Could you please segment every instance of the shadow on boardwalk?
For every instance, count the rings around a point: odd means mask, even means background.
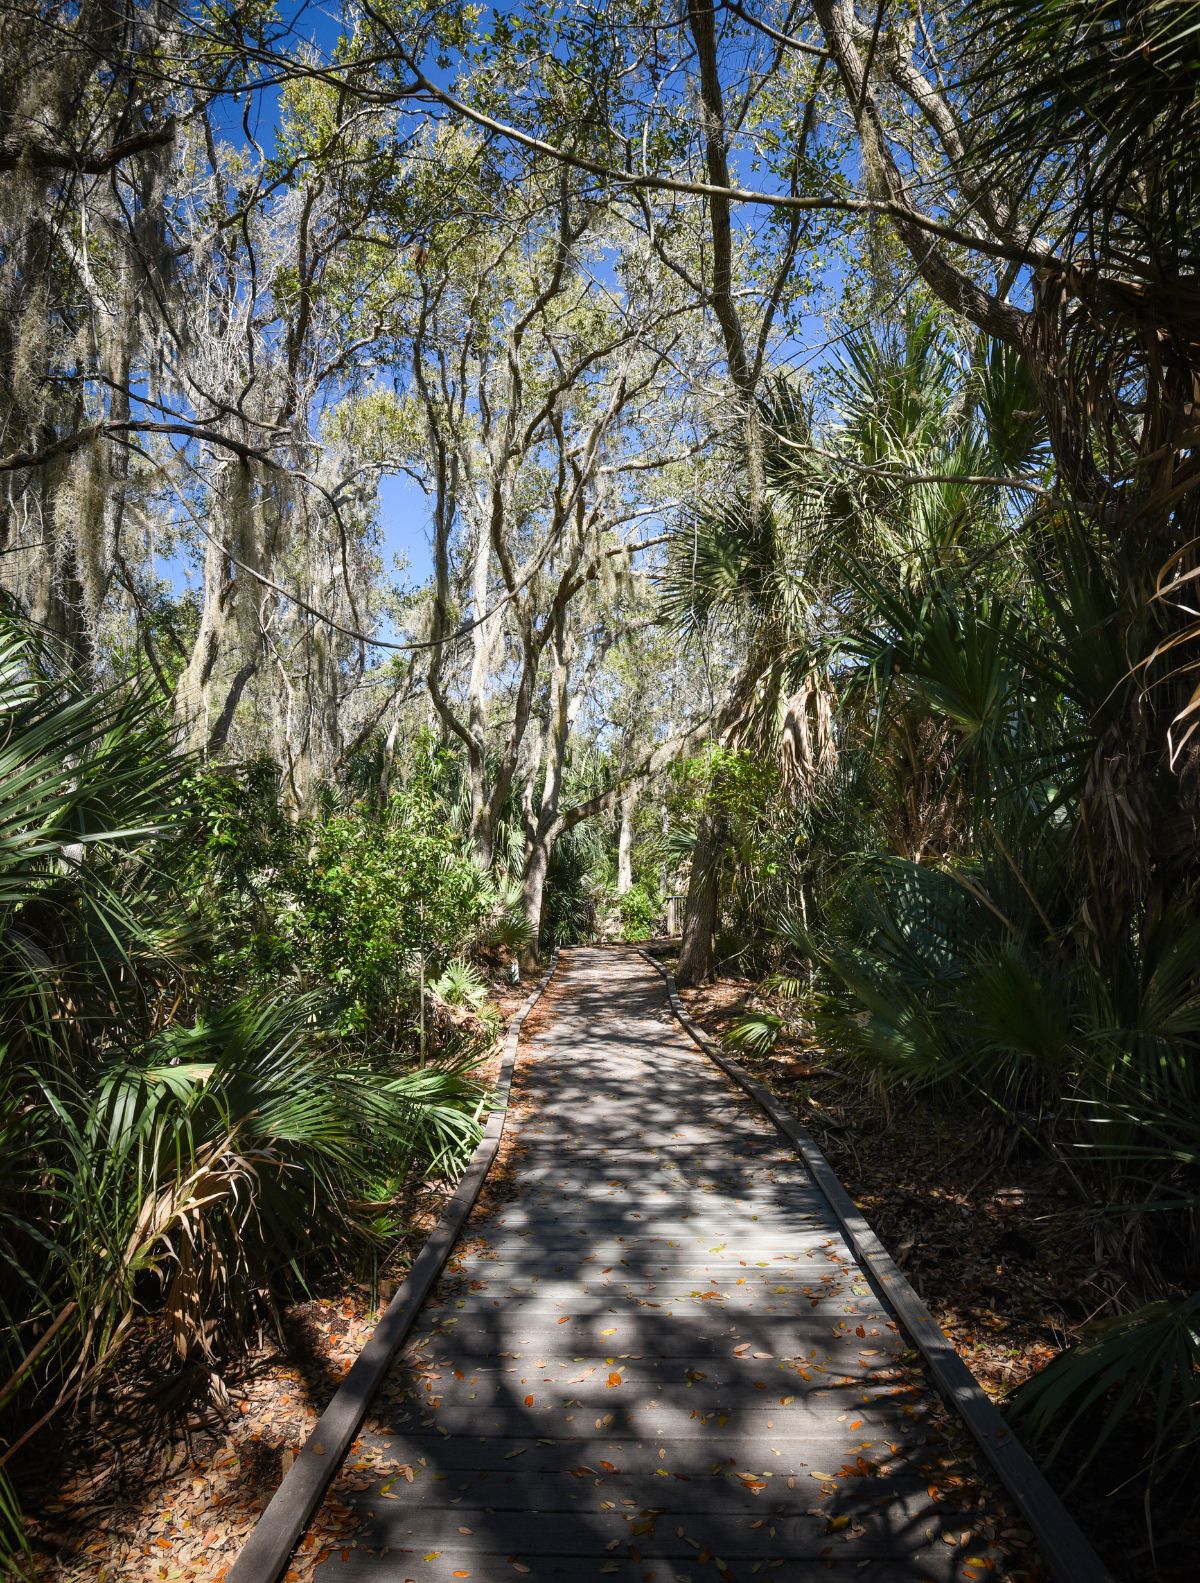
[[[944,1441],[928,1422],[935,1403],[907,1364],[894,1322],[851,1259],[827,1202],[769,1124],[672,1025],[658,976],[633,952],[580,950],[565,954],[523,1069],[509,1187],[476,1216],[381,1395],[362,1443],[362,1467],[381,1473],[357,1496],[362,1522],[354,1541],[317,1571],[324,1583],[439,1583],[445,1579],[634,1579],[678,1583],[708,1579],[864,1577],[891,1580],[1015,1578],[995,1539],[1013,1521],[969,1465],[948,1464]]]

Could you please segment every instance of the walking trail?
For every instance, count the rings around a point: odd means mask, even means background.
[[[658,974],[633,951],[566,951],[521,1057],[505,1175],[480,1207],[390,1375],[357,1448],[360,1466],[384,1471],[355,1497],[362,1524],[315,1573],[321,1583],[426,1583],[605,1578],[681,1583],[752,1578],[910,1580],[1034,1577],[1004,1560],[1015,1522],[1007,1505],[946,1435],[943,1405],[906,1353],[895,1321],[849,1253],[829,1204],[774,1127],[673,1024]]]

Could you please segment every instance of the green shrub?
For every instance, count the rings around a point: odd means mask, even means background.
[[[494,888],[447,826],[440,808],[419,787],[395,793],[379,817],[357,811],[336,814],[317,826],[312,857],[298,878],[300,912],[294,926],[312,967],[337,990],[343,1005],[341,1024],[344,1030],[398,1038],[417,994],[418,955],[424,955],[426,975],[438,973],[481,924],[492,908]]]
[[[193,818],[176,852],[182,880],[213,940],[205,975],[209,993],[230,993],[253,985],[268,990],[289,979],[299,992],[319,992],[336,1001],[341,1033],[379,1039],[403,1049],[417,1005],[421,954],[428,979],[477,939],[516,935],[509,900],[478,867],[448,823],[428,775],[394,792],[382,809],[363,804],[332,808],[304,821],[289,821],[278,805],[276,767],[260,759],[240,770],[205,770],[187,788]]]
[[[663,922],[664,904],[656,889],[652,890],[644,883],[636,883],[623,895],[617,899],[622,928],[622,939],[632,942],[651,938]]]
[[[378,822],[350,813],[297,829],[279,813],[268,768],[253,765],[244,777],[198,772],[170,749],[170,728],[151,695],[119,688],[101,693],[48,675],[36,645],[17,624],[0,617],[0,1223],[0,1410],[8,1450],[89,1396],[146,1314],[168,1315],[181,1361],[200,1359],[211,1376],[232,1339],[316,1262],[354,1258],[390,1225],[384,1192],[415,1169],[454,1170],[478,1138],[479,1095],[462,1064],[404,1068],[390,1044],[357,1036],[358,1017],[400,951],[421,946],[438,958],[479,921],[493,894],[485,878],[454,850],[427,799],[400,796]],[[0,1573],[23,1544],[19,1509],[0,1469]],[[340,1027],[331,1026],[328,989],[342,989]]]

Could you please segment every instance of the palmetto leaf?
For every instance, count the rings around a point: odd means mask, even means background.
[[[989,179],[1004,189],[1051,188],[1067,211],[1060,221],[1067,248],[1123,256],[1152,255],[1173,273],[1191,269],[1197,257],[1197,131],[1200,126],[1200,18],[1194,0],[982,0],[961,15],[977,130],[973,152]]]
[[[81,1397],[110,1365],[137,1315],[157,1300],[172,1321],[178,1352],[210,1354],[221,1336],[234,1336],[286,1270],[294,1279],[315,1254],[342,1256],[388,1227],[379,1217],[379,1194],[416,1159],[451,1172],[478,1139],[481,1098],[464,1063],[407,1071],[391,1052],[334,1046],[322,1001],[311,996],[239,997],[198,1014],[184,1002],[180,966],[170,955],[190,934],[183,902],[152,864],[153,839],[171,827],[184,769],[151,700],[137,692],[93,691],[42,672],[36,647],[10,619],[0,620],[0,1243],[2,1346],[7,1396],[36,1400],[34,1421]],[[8,1484],[0,1482],[0,1525],[17,1521]]]
[[[784,1028],[784,1021],[779,1015],[766,1012],[754,1012],[738,1018],[725,1034],[725,1043],[733,1049],[746,1049],[755,1055],[766,1055],[776,1046]]]
[[[1161,1300],[1093,1326],[1087,1339],[1054,1361],[1018,1393],[1012,1409],[1017,1422],[1045,1445],[1047,1461],[1059,1456],[1077,1425],[1103,1406],[1103,1417],[1084,1447],[1073,1479],[1079,1479],[1133,1410],[1150,1405],[1153,1427],[1149,1458],[1156,1478],[1194,1448],[1200,1438],[1200,1295],[1199,1291],[1182,1300]]]

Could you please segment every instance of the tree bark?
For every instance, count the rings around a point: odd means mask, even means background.
[[[527,850],[522,878],[522,896],[529,936],[524,955],[524,965],[532,969],[536,964],[539,945],[544,888],[551,856],[561,828],[558,812],[568,740],[574,715],[570,693],[570,659],[572,644],[566,629],[565,610],[560,610],[556,616],[550,645],[553,661],[549,693],[549,716],[542,739],[546,770],[540,807],[533,828],[527,835]]]
[[[692,860],[683,926],[683,934],[677,980],[681,986],[696,986],[712,978],[715,962],[715,936],[718,917],[720,873],[727,837],[723,817],[706,808],[700,819]]]
[[[714,258],[709,303],[719,324],[726,354],[727,371],[742,419],[750,508],[756,519],[764,509],[763,445],[755,394],[757,374],[748,357],[744,330],[736,298],[730,201],[714,192],[706,199]],[[723,819],[707,805],[699,822],[684,915],[679,983],[692,986],[712,976],[721,864],[726,837]],[[699,66],[701,111],[708,178],[715,188],[730,186],[726,113],[719,67],[714,0],[688,0],[687,15]]]
[[[527,972],[534,971],[537,967],[545,883],[553,844],[553,831],[549,829],[538,833],[528,855],[522,879],[522,903],[524,915],[529,928],[529,936],[522,954],[522,969]]]
[[[623,797],[620,804],[620,819],[618,835],[617,895],[625,895],[632,888],[632,849],[634,829],[634,818],[639,788],[635,785]]]

